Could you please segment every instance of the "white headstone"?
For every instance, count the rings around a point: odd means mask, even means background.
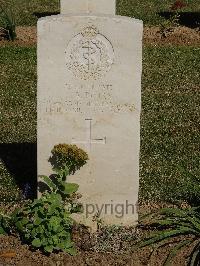
[[[38,175],[51,174],[51,167],[47,160],[54,145],[63,143],[74,144],[88,152],[90,161],[77,172],[71,179],[80,185],[80,192],[83,196],[81,200],[84,206],[84,212],[80,217],[80,221],[88,225],[93,225],[92,221],[95,214],[107,224],[114,224],[131,225],[138,222],[137,206],[139,182],[140,119],[141,99],[142,47],[142,36],[143,26],[141,21],[134,19],[119,16],[86,14],[53,16],[40,19],[38,23]],[[68,1],[71,12],[81,13],[79,2],[85,3],[85,0],[80,1]],[[105,2],[103,9],[106,14],[106,6]],[[98,0],[90,2],[97,4]],[[107,4],[109,8],[109,2],[114,2],[109,0]],[[77,3],[73,7],[72,2]],[[114,9],[109,12],[114,13]]]
[[[88,14],[92,13],[95,14],[106,14],[115,15],[116,5],[116,0],[61,0],[61,14],[79,14],[77,13],[85,14],[83,13]]]

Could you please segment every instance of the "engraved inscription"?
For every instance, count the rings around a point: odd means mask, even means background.
[[[74,37],[69,43],[67,48],[65,52],[66,54],[67,68],[72,71],[75,76],[84,80],[93,79],[98,79],[111,69],[112,65],[114,61],[114,51],[111,43],[104,35],[100,34],[96,27],[92,26],[88,26],[79,34]]]
[[[41,106],[45,113],[50,114],[59,114],[76,113],[85,114],[98,112],[99,113],[103,113],[107,112],[114,113],[127,113],[134,112],[136,109],[134,104],[127,103],[125,102],[123,103],[113,96],[113,86],[110,84],[101,84],[94,86],[94,84],[89,85],[85,86],[81,85],[73,86],[69,84],[66,84],[66,97],[59,98],[55,99],[48,99],[44,100]]]

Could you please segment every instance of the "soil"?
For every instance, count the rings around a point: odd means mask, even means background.
[[[157,251],[153,251],[151,247],[137,249],[136,243],[145,236],[149,234],[149,227],[144,228],[140,226],[136,227],[119,227],[115,226],[111,227],[101,227],[100,225],[96,233],[91,233],[87,227],[76,225],[73,230],[73,239],[78,251],[76,256],[71,256],[63,252],[53,253],[49,255],[45,254],[38,250],[31,249],[29,245],[21,243],[19,236],[15,235],[5,236],[0,236],[0,266],[8,266],[13,265],[22,266],[26,265],[31,266],[41,265],[56,266],[86,265],[91,266],[101,265],[118,266],[126,265],[131,266],[161,266],[174,244],[173,241]],[[188,250],[183,250],[175,259],[172,264],[172,266],[184,266],[187,259]],[[152,204],[150,205],[141,205],[140,212],[144,213],[164,207],[171,207],[167,204],[158,205]],[[6,214],[12,212],[17,208],[22,207],[25,202],[19,203],[21,204],[0,205],[1,210],[3,209]],[[183,207],[188,207],[185,203]]]
[[[89,265],[93,266],[98,265],[120,266],[124,265],[133,266],[161,266],[167,255],[169,250],[169,245],[167,245],[161,250],[157,251],[152,254],[153,250],[149,248],[145,248],[136,250],[136,248],[132,247],[130,242],[129,250],[124,249],[105,251],[101,251],[95,250],[95,245],[93,237],[86,233],[79,238],[79,243],[75,241],[78,248],[78,252],[76,256],[71,256],[65,253],[61,252],[57,253],[53,253],[49,256],[45,254],[38,250],[31,250],[28,245],[22,244],[18,237],[14,236],[0,236],[0,265],[3,266],[13,265],[24,266],[24,265],[31,266],[41,266],[45,265],[52,266],[62,266]],[[172,266],[184,266],[187,258],[187,250],[184,251],[173,261]],[[98,231],[98,239],[95,235],[96,240],[96,244],[103,235]],[[106,246],[106,241],[108,239],[104,239]],[[115,243],[116,245],[116,238]]]
[[[200,31],[198,27],[194,29],[186,27],[180,27],[182,26],[178,27],[173,27],[164,31],[161,31],[159,27],[145,27],[144,30],[144,34],[143,41],[144,45],[170,45],[193,46],[199,46],[200,44]],[[14,42],[10,42],[4,39],[4,37],[0,35],[0,46],[10,45],[21,46],[32,46],[36,45],[37,39],[37,31],[36,27],[25,26],[23,27],[17,27],[16,31],[17,33],[18,38]]]
[[[186,27],[174,27],[169,29],[162,32],[159,27],[145,27],[144,30],[144,36],[143,43],[146,45],[168,45],[179,46],[177,45],[186,46],[199,46],[200,44],[200,32],[199,28],[193,29]]]

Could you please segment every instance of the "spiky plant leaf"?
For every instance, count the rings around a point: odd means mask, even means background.
[[[175,237],[179,235],[191,234],[192,232],[191,228],[184,227],[180,227],[180,228],[173,230],[168,230],[163,232],[155,233],[147,238],[143,240],[143,242],[138,246],[143,247],[148,246],[159,242],[165,239],[170,239],[171,237]]]
[[[171,260],[176,256],[178,252],[180,252],[181,249],[186,247],[194,241],[193,239],[191,240],[187,240],[183,241],[178,244],[173,248],[172,248],[165,261],[164,262],[163,266],[170,266],[171,264]]]
[[[200,262],[200,239],[198,242],[193,249],[193,250],[190,257],[189,265],[192,266],[199,266]]]

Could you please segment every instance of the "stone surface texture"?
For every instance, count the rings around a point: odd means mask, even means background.
[[[116,4],[116,0],[61,0],[61,14],[71,14],[86,13],[91,14],[89,13],[98,14],[106,14],[115,15]]]
[[[90,159],[88,163],[69,180],[80,184],[81,201],[84,207],[84,213],[79,216],[79,220],[89,226],[93,226],[95,217],[107,224],[115,224],[132,225],[136,223],[138,218],[137,207],[139,180],[140,121],[141,101],[142,46],[142,34],[143,26],[141,21],[125,17],[106,15],[59,15],[40,19],[38,23],[38,175],[47,175],[52,173],[51,167],[48,161],[52,147],[59,143],[75,144],[87,151]]]

